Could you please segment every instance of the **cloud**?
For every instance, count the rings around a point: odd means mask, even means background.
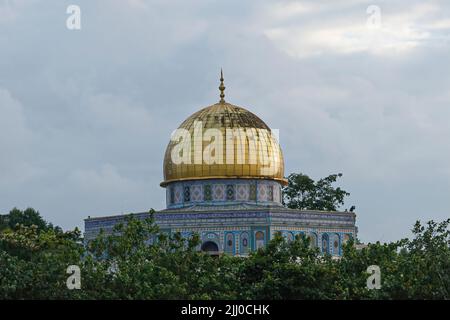
[[[9,91],[0,87],[0,154],[0,170],[1,174],[0,185],[1,188],[6,188],[25,183],[30,179],[38,175],[43,171],[31,165],[29,157],[30,153],[29,150],[33,136],[32,131],[28,128],[21,103],[13,97]]]
[[[116,0],[104,2],[78,1],[82,11],[82,31],[70,31],[65,27],[66,3],[57,0],[10,6],[13,12],[0,30],[0,151],[0,211],[5,212],[13,207],[35,206],[48,220],[65,228],[82,227],[85,217],[164,208],[166,191],[161,188],[163,155],[172,131],[188,116],[202,107],[218,101],[218,71],[224,67],[227,100],[250,109],[272,127],[279,128],[286,165],[286,173],[302,171],[316,178],[343,171],[342,186],[352,194],[347,206],[356,205],[361,239],[365,241],[392,240],[405,236],[416,219],[442,219],[448,216],[450,184],[450,152],[448,146],[450,108],[450,73],[448,39],[450,6],[444,1],[419,2],[379,1],[382,26],[378,29],[368,29],[366,8],[373,2],[360,0],[310,1],[248,1],[209,2]],[[0,12],[5,12],[5,1],[1,2]]]
[[[87,109],[90,119],[96,126],[110,128],[114,130],[131,130],[144,131],[149,128],[151,128],[154,122],[149,111],[142,106],[129,101],[126,97],[117,96],[110,94],[96,94],[96,95],[89,97],[87,103]]]
[[[84,192],[90,193],[95,192],[96,194],[101,193],[111,197],[111,196],[136,191],[133,182],[126,178],[120,175],[116,167],[111,164],[106,163],[101,166],[99,170],[85,169],[86,170],[78,169],[69,174],[68,180],[78,188]]]
[[[298,5],[292,2],[286,2],[283,7],[279,4],[275,4],[267,9],[269,17],[267,21],[273,24],[266,26],[264,33],[278,48],[292,57],[305,58],[312,56],[328,54],[340,54],[344,55],[362,53],[393,57],[410,53],[418,47],[448,38],[449,25],[447,19],[438,20],[439,6],[435,4],[421,4],[413,5],[409,8],[403,7],[397,11],[389,10],[389,6],[379,6],[357,3],[352,7],[334,14],[325,14],[330,9],[311,4]],[[311,16],[307,19],[302,19],[305,12],[317,18],[313,20]],[[287,21],[279,17],[289,18]],[[297,15],[297,21],[292,20]]]

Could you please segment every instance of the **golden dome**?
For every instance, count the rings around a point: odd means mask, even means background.
[[[161,184],[164,188],[169,182],[188,180],[215,179],[266,179],[275,180],[286,185],[284,177],[284,162],[281,149],[270,128],[258,117],[246,109],[225,102],[223,92],[225,88],[222,81],[221,86],[221,101],[198,111],[185,120],[174,133],[166,149],[164,160],[164,180]]]

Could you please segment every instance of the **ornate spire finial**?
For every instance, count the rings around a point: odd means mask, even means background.
[[[224,85],[223,72],[221,68],[221,75],[220,82],[221,82],[219,87],[220,93],[221,91],[220,96],[220,103],[224,103],[225,102],[224,98],[225,96],[224,91],[226,87]]]

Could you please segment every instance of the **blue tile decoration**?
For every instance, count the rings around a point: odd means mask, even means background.
[[[251,183],[250,186],[249,196],[249,200],[256,201],[256,183]]]
[[[226,199],[229,200],[234,200],[235,198],[235,194],[234,185],[230,184],[229,183],[226,187]]]
[[[189,202],[190,200],[190,188],[189,186],[185,186],[184,189],[184,200],[185,202]]]
[[[211,186],[210,184],[206,184],[205,186],[204,184],[204,200],[207,201],[211,201],[212,199],[212,193]]]

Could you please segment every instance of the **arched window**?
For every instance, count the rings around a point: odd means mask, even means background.
[[[344,234],[343,239],[343,244],[347,243],[351,238],[352,237],[348,234]]]
[[[265,244],[264,238],[264,233],[261,231],[257,231],[255,234],[255,239],[256,249],[258,249],[264,246]]]
[[[240,253],[243,254],[247,254],[249,250],[250,243],[249,242],[249,236],[247,232],[242,232],[240,236]]]
[[[234,235],[231,233],[227,233],[225,237],[225,251],[228,253],[234,253]]]
[[[313,232],[308,235],[310,241],[309,244],[311,248],[316,248],[317,246],[317,235]]]
[[[330,253],[329,244],[329,238],[328,234],[324,233],[322,236],[322,251],[324,254],[328,254]]]
[[[285,236],[287,242],[290,242],[294,240],[294,236],[293,233],[288,231]]]
[[[340,255],[340,239],[338,234],[333,234],[332,241],[333,251],[333,255]]]
[[[213,255],[217,255],[219,254],[219,250],[218,246],[215,242],[211,241],[207,241],[203,243],[201,247],[201,250],[209,254]]]

